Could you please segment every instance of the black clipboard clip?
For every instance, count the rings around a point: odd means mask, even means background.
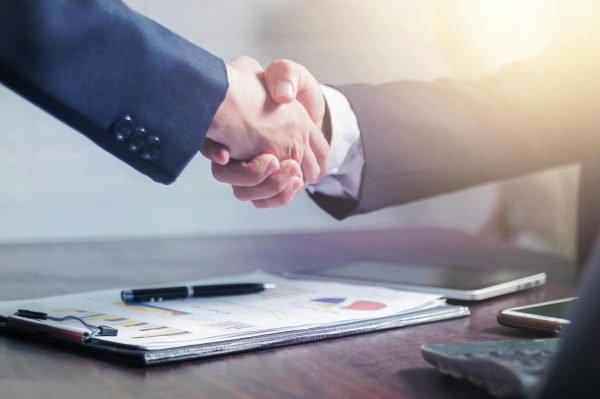
[[[13,314],[16,316],[36,320],[48,320],[60,322],[70,320],[76,320],[90,330],[90,334],[87,339],[97,336],[118,336],[118,329],[109,326],[101,325],[97,326],[91,324],[76,316],[69,315],[62,317],[57,317],[49,316],[47,313],[34,311],[24,309],[20,309]]]

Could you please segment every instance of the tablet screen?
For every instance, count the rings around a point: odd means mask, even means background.
[[[497,285],[530,276],[536,273],[516,270],[504,270],[496,268],[489,268],[485,269],[453,265],[412,265],[383,261],[359,260],[361,261],[351,261],[330,267],[312,270],[302,274],[334,278],[376,282],[387,284],[396,284],[422,286],[461,290],[474,290]]]

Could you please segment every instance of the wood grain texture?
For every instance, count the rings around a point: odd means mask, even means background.
[[[88,353],[50,346],[11,336],[0,335],[0,398],[209,398],[472,398],[487,397],[483,392],[441,376],[422,359],[418,348],[425,343],[533,337],[533,335],[496,324],[496,311],[507,307],[562,297],[573,294],[572,269],[563,259],[537,254],[447,230],[404,229],[397,230],[239,237],[172,239],[168,240],[10,245],[0,247],[0,300],[69,293],[86,290],[191,279],[262,268],[275,271],[304,269],[335,260],[373,257],[411,262],[459,263],[484,267],[500,266],[549,271],[551,282],[543,287],[470,305],[471,317],[370,334],[150,368],[136,368]]]

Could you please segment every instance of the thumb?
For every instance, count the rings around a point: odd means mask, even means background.
[[[302,65],[290,60],[281,59],[273,62],[265,69],[264,76],[271,99],[277,103],[290,103],[295,99],[306,109],[313,122],[315,122],[320,129],[325,112],[325,103],[319,83],[311,73]]]
[[[272,62],[264,71],[264,75],[267,87],[272,100],[280,104],[289,103],[296,99],[297,89],[299,85],[300,72],[296,63],[288,60],[281,59]]]

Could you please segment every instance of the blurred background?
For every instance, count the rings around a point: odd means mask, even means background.
[[[155,183],[104,152],[81,135],[0,86],[0,115],[4,153],[0,158],[0,242],[66,241],[126,238],[354,229],[423,225],[441,226],[493,237],[524,246],[569,256],[573,255],[576,165],[498,184],[491,184],[338,222],[329,217],[302,194],[286,207],[274,210],[257,210],[233,197],[230,188],[211,179],[209,162],[198,155],[175,184],[166,187]],[[367,0],[180,0],[167,2],[158,0],[128,0],[128,5],[226,60],[242,54],[252,56],[265,66],[274,58],[288,57],[306,65],[321,82],[332,84],[364,82],[373,83],[404,79],[432,80],[441,77],[473,79],[492,72],[513,61],[535,55],[548,47],[560,32],[567,10],[585,25],[586,8],[594,2],[581,1],[574,5],[560,0]]]

